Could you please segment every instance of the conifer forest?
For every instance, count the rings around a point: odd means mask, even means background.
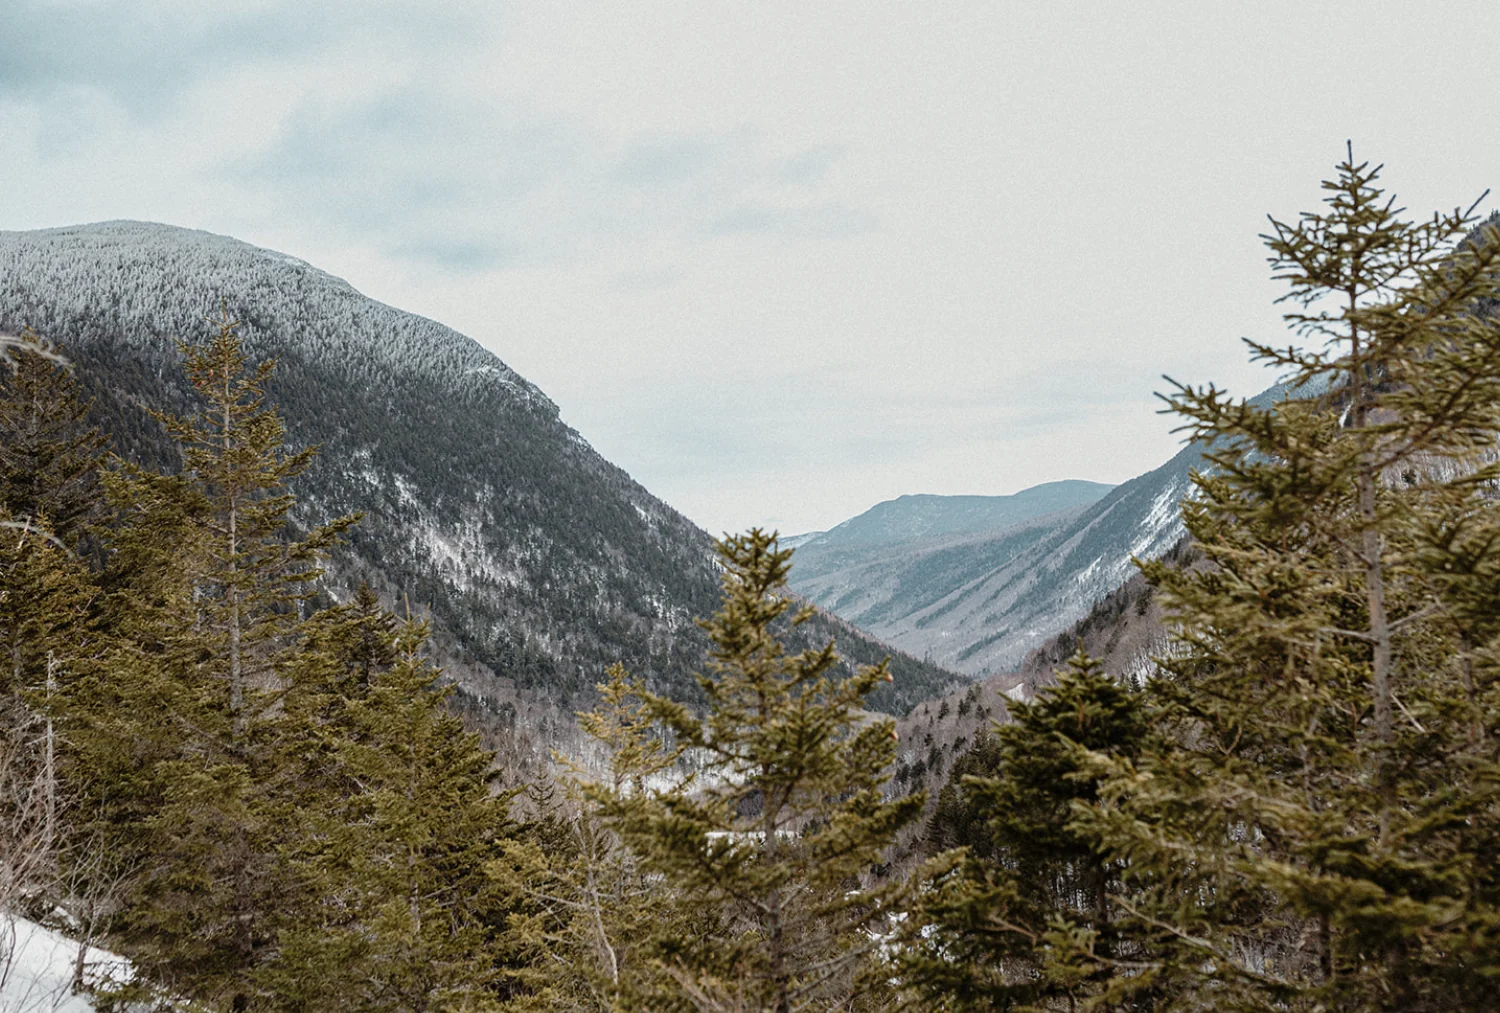
[[[1292,338],[1247,349],[1284,379],[1277,399],[1232,397],[1215,385],[1173,384],[1163,398],[1195,454],[1176,545],[1141,553],[1129,582],[1044,647],[1032,689],[985,699],[969,681],[899,652],[891,657],[791,589],[798,552],[759,527],[700,546],[675,514],[630,536],[653,561],[649,594],[599,568],[593,603],[561,584],[492,580],[467,620],[463,595],[345,562],[367,531],[399,531],[395,500],[319,514],[336,497],[304,482],[329,449],[293,439],[280,402],[303,367],[256,356],[234,300],[179,307],[208,324],[164,353],[185,396],[160,402],[92,372],[100,353],[28,319],[0,340],[0,799],[0,986],[22,1009],[301,1013],[958,1011],[1404,1013],[1500,1010],[1500,221],[1462,210],[1412,219],[1353,150],[1324,184],[1321,207],[1270,225],[1263,239]],[[19,939],[28,932],[67,941],[63,993],[23,995]],[[916,707],[939,701],[972,728],[948,753],[909,729]],[[604,499],[582,491],[561,554],[595,552]],[[509,682],[504,706],[459,676],[476,657]],[[436,641],[433,597],[443,628],[512,622],[491,640]],[[540,692],[555,734],[512,701]],[[642,498],[609,524],[643,524],[653,508]],[[546,417],[542,395],[510,376],[502,381]],[[1124,641],[1146,645],[1126,668],[1105,657]],[[705,606],[679,623],[664,602],[673,595]]]

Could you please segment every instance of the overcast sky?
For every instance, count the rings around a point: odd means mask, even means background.
[[[1277,338],[1282,331],[1258,236],[1268,212],[1284,217],[1314,206],[1349,137],[1358,155],[1387,163],[1386,181],[1416,213],[1467,203],[1500,181],[1500,78],[1493,72],[1500,4],[1390,2],[795,2],[463,3],[450,0],[0,0],[0,229],[27,229],[117,218],[147,219],[220,232],[306,259],[381,300],[457,327],[542,387],[593,446],[713,533],[765,523],[788,533],[826,527],[903,492],[1003,494],[1064,477],[1120,482],[1162,463],[1178,445],[1152,401],[1163,373],[1253,393],[1271,380],[1247,363],[1238,337]]]

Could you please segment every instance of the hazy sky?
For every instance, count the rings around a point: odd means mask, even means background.
[[[715,533],[765,523],[789,532],[825,527],[902,492],[1003,494],[1056,478],[1123,481],[1166,460],[1177,444],[1152,401],[1162,373],[1253,393],[1271,380],[1247,364],[1238,337],[1278,338],[1279,316],[1258,238],[1267,211],[1285,217],[1312,206],[1346,143],[1387,166],[1386,181],[1416,213],[1467,203],[1500,180],[1500,80],[1493,68],[1500,4],[1381,2],[798,2],[462,3],[445,0],[0,0],[0,230],[136,217],[225,233],[306,259],[381,300],[449,324],[479,340],[559,402],[565,420],[650,489]]]

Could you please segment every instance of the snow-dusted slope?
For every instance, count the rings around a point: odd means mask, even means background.
[[[813,565],[793,570],[792,585],[810,599],[894,645],[943,666],[977,676],[1013,670],[1029,652],[1066,629],[1136,572],[1131,558],[1155,558],[1168,550],[1184,536],[1179,505],[1191,488],[1190,473],[1202,460],[1198,446],[1186,446],[1164,465],[1108,491],[1087,506],[1029,519],[995,530],[939,537],[919,537],[878,546],[876,551],[816,552],[837,528],[803,546]],[[1277,384],[1252,400],[1268,404],[1287,396],[1286,386]]]
[[[1199,454],[1187,448],[1161,468],[1112,489],[1085,505],[1025,519],[997,529],[936,538],[920,538],[867,553],[843,553],[840,566],[815,565],[793,575],[793,586],[814,601],[902,649],[974,676],[1011,669],[1027,652],[1076,620],[1099,598],[1126,580],[1132,571],[1130,556],[1152,557],[1169,548],[1182,534],[1177,504],[1188,489],[1188,470]]]
[[[708,536],[596,453],[544,394],[476,342],[437,323],[370,300],[345,282],[292,257],[207,233],[139,222],[112,223],[0,235],[0,331],[26,326],[65,344],[121,452],[158,467],[176,467],[175,452],[143,406],[192,411],[175,339],[202,340],[222,305],[237,320],[250,356],[278,360],[272,393],[287,423],[291,445],[319,444],[321,456],[296,487],[301,515],[308,522],[359,510],[367,515],[336,562],[334,588],[367,579],[391,600],[433,613],[445,662],[463,690],[459,702],[503,730],[528,725],[546,750],[610,663],[620,659],[659,689],[689,697],[697,690],[691,674],[704,660],[705,640],[693,621],[717,606],[718,586]],[[902,660],[884,705],[896,707],[926,695],[950,677],[918,662]],[[884,647],[847,632],[840,645],[861,660],[877,660]]]

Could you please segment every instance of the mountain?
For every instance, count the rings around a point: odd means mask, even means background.
[[[96,415],[122,455],[161,469],[179,466],[176,450],[143,407],[192,412],[176,340],[203,340],[221,307],[237,320],[248,355],[277,360],[271,392],[286,422],[291,446],[319,445],[320,457],[294,488],[302,524],[360,510],[366,514],[330,570],[329,589],[336,596],[364,579],[397,606],[431,611],[437,652],[461,691],[455,703],[497,734],[528,735],[538,751],[553,746],[608,664],[620,659],[658,691],[693,701],[708,642],[693,620],[715,610],[719,586],[709,536],[603,458],[560,418],[557,405],[474,340],[430,320],[383,305],[304,261],[222,236],[136,221],[0,234],[0,331],[28,327],[64,345],[95,401]],[[894,659],[896,681],[871,702],[896,712],[954,682],[954,676],[912,658]],[[801,641],[837,634],[842,653],[860,662],[878,661],[887,648],[826,615],[801,628]]]
[[[1178,504],[1191,488],[1190,471],[1201,462],[1202,448],[1188,444],[1164,465],[1113,488],[1092,483],[1055,483],[1002,499],[1035,503],[1038,512],[1008,515],[1000,508],[943,503],[971,497],[904,497],[883,504],[808,541],[798,549],[790,582],[799,593],[887,642],[931,662],[978,677],[1016,670],[1028,653],[1052,640],[1135,574],[1132,558],[1154,558],[1171,550],[1184,535]],[[1285,397],[1289,387],[1277,384],[1252,400],[1262,404]],[[990,530],[981,525],[986,515],[1000,521]],[[1058,503],[1055,513],[1042,513],[1041,506]]]
[[[1100,483],[1072,480],[1042,484],[1008,496],[949,495],[906,495],[879,504],[828,531],[796,536],[786,544],[798,545],[798,564],[806,569],[827,570],[826,560],[836,557],[841,550],[876,550],[949,537],[988,533],[1043,516],[1086,506],[1098,500],[1114,487]]]

